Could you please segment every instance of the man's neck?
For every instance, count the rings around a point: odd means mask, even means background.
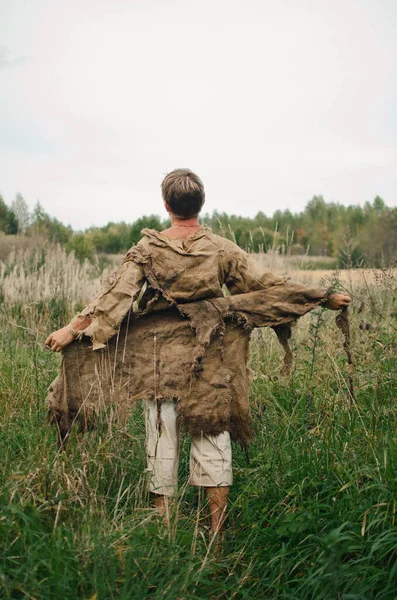
[[[198,217],[196,217],[189,219],[179,219],[176,217],[171,216],[171,226],[173,227],[188,228],[200,227],[199,220],[198,222]]]

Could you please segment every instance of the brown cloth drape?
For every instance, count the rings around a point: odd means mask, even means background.
[[[161,425],[161,402],[176,401],[179,416],[184,429],[191,434],[218,434],[225,430],[244,447],[248,446],[253,433],[249,407],[249,395],[250,375],[247,367],[250,334],[254,327],[273,327],[285,351],[283,370],[287,371],[291,364],[292,356],[288,346],[292,323],[325,301],[328,293],[328,289],[312,289],[286,280],[278,281],[263,290],[182,304],[159,302],[159,306],[169,306],[161,310],[146,310],[142,313],[128,312],[118,331],[101,350],[92,351],[92,340],[88,337],[77,340],[64,350],[59,374],[51,386],[47,398],[50,421],[58,426],[59,440],[64,440],[75,421],[83,431],[93,424],[95,415],[101,408],[110,411],[118,418],[128,413],[139,399],[157,400]],[[156,282],[150,273],[145,273],[150,286],[156,289]]]

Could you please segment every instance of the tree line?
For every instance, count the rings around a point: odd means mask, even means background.
[[[326,202],[322,196],[314,196],[300,213],[293,213],[289,210],[277,210],[271,217],[260,211],[252,218],[217,212],[203,215],[201,221],[211,227],[214,232],[233,240],[241,247],[253,252],[266,251],[270,249],[295,255],[304,254],[337,258],[339,266],[359,266],[378,267],[391,265],[397,256],[397,208],[388,207],[380,197],[376,197],[372,203],[345,206],[334,202]],[[15,199],[9,207],[0,195],[0,232],[6,235],[38,236],[62,245],[69,251],[73,251],[79,259],[91,259],[96,254],[117,254],[125,252],[139,241],[142,229],[146,227],[161,230],[169,226],[170,222],[155,215],[143,216],[132,223],[120,222],[110,222],[102,227],[94,227],[78,232],[46,213],[39,201],[31,211],[21,194],[17,194]]]

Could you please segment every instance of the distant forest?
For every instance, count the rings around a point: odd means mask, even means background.
[[[397,256],[397,208],[389,208],[379,196],[372,203],[366,202],[363,206],[357,205],[344,206],[333,202],[326,202],[322,196],[313,196],[302,212],[294,213],[288,210],[278,210],[270,217],[261,212],[252,218],[216,212],[203,215],[200,221],[211,227],[214,232],[233,240],[241,247],[252,252],[274,250],[295,255],[304,254],[337,258],[340,267],[353,266],[381,267],[393,265]],[[140,240],[142,229],[146,227],[161,230],[169,226],[169,220],[163,220],[157,215],[144,216],[131,223],[121,222],[117,223],[111,222],[102,227],[92,227],[82,232],[76,232],[45,212],[38,202],[31,213],[21,193],[15,199],[9,207],[0,195],[0,235],[17,235],[42,238],[65,247],[67,251],[73,251],[80,260],[92,259],[95,254],[117,254],[125,252]]]

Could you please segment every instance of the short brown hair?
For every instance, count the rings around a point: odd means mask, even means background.
[[[198,215],[204,203],[205,195],[203,183],[199,177],[189,169],[176,169],[166,175],[161,185],[162,195],[163,198],[173,214],[181,219],[188,219]]]

